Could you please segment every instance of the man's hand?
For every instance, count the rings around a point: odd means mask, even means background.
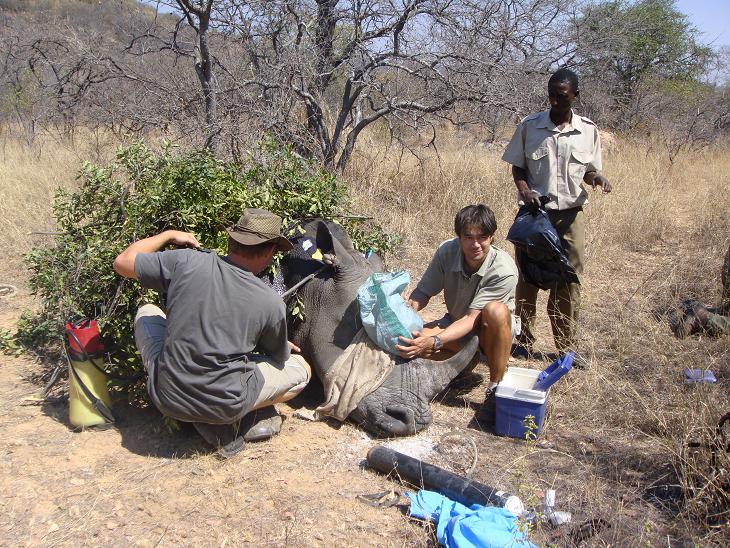
[[[415,288],[405,303],[412,309],[417,312],[425,308],[429,301],[430,297],[421,291],[417,288]]]
[[[185,247],[200,248],[200,244],[194,234],[181,231],[169,230],[162,234],[167,235],[169,243],[180,247]]]
[[[601,186],[603,192],[608,193],[612,191],[612,186],[606,177],[596,172],[589,172],[584,176],[584,181],[592,186],[593,190],[595,191],[597,186]]]
[[[517,166],[512,166],[512,173],[514,182],[520,197],[524,204],[530,208],[536,209],[541,207],[540,198],[540,194],[530,188],[527,182],[527,174],[526,170]]]
[[[540,194],[533,190],[528,188],[519,191],[520,197],[526,206],[533,208],[539,209],[541,206],[540,198]]]
[[[142,253],[151,253],[157,251],[167,245],[172,244],[178,246],[186,246],[196,248],[201,246],[193,234],[181,231],[172,230],[168,230],[156,235],[140,240],[133,243],[117,256],[113,264],[114,270],[119,274],[124,277],[132,279],[136,279],[136,275],[134,267],[137,254]]]
[[[406,359],[412,359],[416,357],[429,355],[432,353],[434,345],[434,337],[430,336],[425,336],[420,332],[412,332],[413,339],[410,339],[402,336],[398,338],[405,344],[394,346],[398,351],[400,356]]]
[[[290,350],[295,353],[301,353],[301,348],[296,345],[290,341],[287,341],[289,346]]]

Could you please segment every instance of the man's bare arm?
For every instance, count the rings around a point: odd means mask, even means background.
[[[138,253],[151,253],[157,251],[169,244],[173,244],[181,247],[186,246],[196,248],[201,246],[193,234],[180,231],[169,230],[153,236],[134,242],[118,255],[114,261],[113,266],[114,270],[123,277],[133,279],[137,279],[135,268],[135,260]]]
[[[459,339],[471,332],[477,327],[481,314],[481,309],[470,309],[468,313],[464,316],[450,325],[443,331],[438,334],[439,338],[441,339],[442,345]],[[406,359],[410,359],[427,354],[434,349],[434,336],[424,336],[419,332],[415,332],[412,339],[401,337],[402,345],[395,345],[401,357]]]
[[[540,207],[540,197],[539,193],[531,189],[527,181],[527,173],[525,169],[512,165],[512,174],[515,185],[522,200],[527,206],[532,205],[536,207]]]
[[[407,305],[417,312],[425,308],[429,301],[430,301],[430,297],[428,296],[417,288],[416,288],[409,297],[407,301]]]

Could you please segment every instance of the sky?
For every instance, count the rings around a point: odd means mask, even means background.
[[[691,23],[703,33],[700,42],[707,44],[708,43],[715,47],[730,46],[730,0],[676,0],[677,9],[688,16]]]
[[[692,24],[703,33],[701,42],[710,44],[716,47],[723,46],[730,46],[730,0],[675,0],[677,8],[688,16]],[[143,2],[154,5],[154,0],[142,0]]]

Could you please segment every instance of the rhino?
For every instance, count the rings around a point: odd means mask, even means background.
[[[290,316],[289,339],[300,348],[303,355],[321,381],[362,328],[356,298],[358,289],[372,273],[383,271],[383,263],[376,253],[367,258],[355,249],[350,238],[340,226],[334,223],[317,220],[308,222],[301,227],[302,235],[292,239],[296,247],[282,259],[278,275],[285,288],[291,288],[310,275],[317,274],[296,290],[297,299],[289,298],[289,303],[295,302],[303,308],[304,318]],[[452,357],[442,361],[419,358],[408,361],[396,356],[392,370],[374,390],[364,395],[347,417],[375,437],[391,437],[412,435],[427,427],[432,422],[431,401],[457,376],[475,362],[478,352],[478,336],[474,335],[467,340],[460,351]],[[321,261],[311,257],[315,248],[323,254]],[[329,264],[330,268],[323,268],[323,263]]]

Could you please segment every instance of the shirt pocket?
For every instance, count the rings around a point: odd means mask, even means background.
[[[579,186],[582,182],[588,166],[592,161],[592,154],[589,152],[578,150],[572,150],[571,152],[568,169],[569,175],[572,183]]]
[[[547,145],[543,143],[534,150],[526,154],[528,167],[528,171],[532,178],[534,183],[541,187],[546,182],[549,175],[549,153]]]

